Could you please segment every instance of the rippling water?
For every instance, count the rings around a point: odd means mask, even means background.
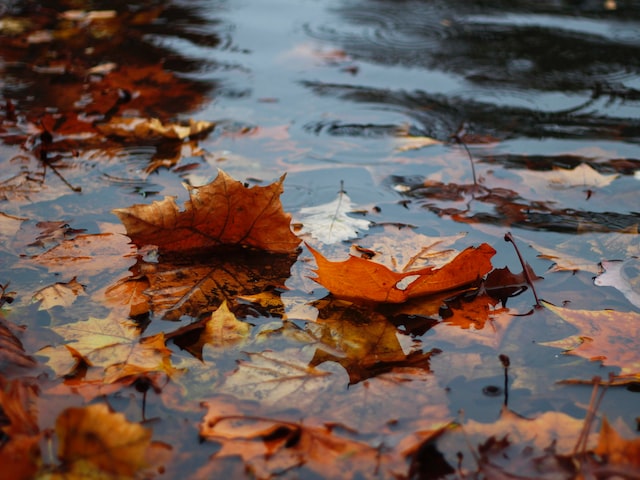
[[[62,220],[93,233],[116,222],[110,210],[173,195],[184,200],[182,181],[198,185],[212,180],[220,168],[250,184],[265,184],[287,172],[283,204],[295,217],[302,207],[330,202],[342,188],[378,227],[401,224],[433,237],[466,232],[465,244],[490,243],[499,250],[493,265],[519,271],[512,249],[502,241],[505,231],[513,231],[522,243],[526,259],[545,279],[540,288],[545,299],[558,304],[568,300],[585,309],[633,309],[619,291],[592,287],[593,272],[545,272],[553,262],[539,258],[528,242],[552,248],[573,243],[575,255],[591,255],[596,262],[638,250],[640,143],[640,3],[633,1],[539,1],[257,0],[177,1],[157,2],[162,11],[149,23],[141,22],[111,50],[94,38],[96,61],[130,66],[132,76],[140,65],[156,64],[180,78],[180,92],[162,91],[155,105],[134,104],[122,112],[175,120],[193,118],[216,122],[213,132],[197,141],[178,145],[160,141],[109,142],[73,152],[61,146],[51,164],[64,174],[68,186],[37,161],[37,139],[23,151],[16,140],[19,130],[35,129],[34,117],[74,108],[69,92],[77,71],[49,74],[56,62],[34,66],[29,62],[50,45],[35,43],[22,50],[0,49],[0,89],[4,119],[15,104],[15,126],[0,129],[0,181],[7,185],[0,212],[32,220]],[[584,377],[601,373],[596,363],[574,362],[559,354],[542,355],[534,342],[564,330],[557,324],[541,328],[524,320],[510,328],[510,341],[500,347],[514,359],[512,400],[523,414],[559,410],[582,416],[576,402],[588,403],[588,392],[572,390],[570,400],[552,384],[572,374]],[[435,358],[432,365],[451,400],[451,410],[465,409],[470,418],[492,421],[501,406],[481,393],[487,383],[502,381],[500,365],[450,365]],[[536,175],[558,168],[575,168],[585,162],[602,176],[620,175],[613,183],[599,187],[578,182],[570,189],[548,183]],[[619,412],[630,425],[637,413],[635,393],[619,390],[607,394],[602,410]],[[0,16],[22,10],[63,9],[57,2],[0,2]],[[23,269],[12,281],[16,288],[33,288],[35,273]],[[605,240],[623,231],[637,250],[611,247]],[[93,2],[94,9],[124,8],[139,11],[128,2]],[[522,295],[509,305],[522,311],[531,310],[531,299]],[[12,187],[37,168],[26,193]],[[426,137],[433,141],[427,146],[409,150],[406,142]],[[82,196],[67,187],[82,185]],[[0,260],[15,255],[0,249]],[[304,259],[293,270],[309,267]],[[422,340],[430,347],[428,333]]]

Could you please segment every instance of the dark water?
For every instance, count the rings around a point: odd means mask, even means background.
[[[69,185],[82,185],[82,194],[75,193],[51,172],[26,195],[12,180],[35,168],[34,146],[15,140],[39,114],[73,108],[65,104],[74,73],[42,73],[66,56],[46,42],[0,50],[0,98],[5,125],[0,132],[0,162],[3,199],[0,212],[36,221],[63,221],[94,234],[118,222],[109,211],[169,195],[186,198],[182,180],[198,186],[215,178],[217,167],[250,184],[266,184],[287,172],[283,205],[296,219],[300,208],[331,201],[342,187],[376,225],[403,224],[429,236],[468,233],[459,246],[489,242],[498,252],[492,264],[519,272],[517,257],[502,236],[509,230],[519,239],[526,260],[545,278],[538,283],[541,296],[558,306],[567,300],[574,309],[638,311],[618,290],[593,286],[593,271],[544,273],[554,262],[538,258],[530,242],[550,248],[571,244],[571,252],[593,263],[638,255],[640,143],[640,3],[632,1],[466,1],[232,0],[228,1],[155,2],[162,13],[107,43],[92,39],[95,63],[116,62],[121,65],[160,64],[184,81],[185,95],[168,94],[145,108],[144,115],[172,119],[193,118],[216,122],[214,130],[191,149],[184,146],[177,165],[148,172],[149,159],[169,157],[177,147],[160,142],[133,141],[110,145],[91,145],[75,153],[60,147],[56,158]],[[610,369],[535,343],[568,336],[572,328],[538,311],[513,323],[500,343],[489,348],[457,347],[427,332],[417,336],[425,350],[438,347],[445,352],[430,363],[440,386],[448,389],[450,412],[465,411],[468,418],[491,422],[497,417],[502,399],[489,396],[485,387],[502,384],[502,370],[496,355],[506,353],[512,358],[511,407],[526,416],[554,410],[582,418],[591,388],[556,386],[559,379],[605,375]],[[530,174],[577,167],[585,162],[601,175],[619,175],[611,184],[556,188]],[[609,390],[600,410],[635,428],[638,394],[623,388]],[[303,279],[310,257],[305,251],[295,266],[283,300],[316,299],[323,294]],[[63,11],[74,6],[53,2],[0,2],[0,21],[25,11],[36,11],[44,25],[47,10]],[[52,280],[25,268],[15,272],[12,285],[27,292]],[[529,313],[534,301],[528,292],[509,301],[514,312]],[[146,10],[147,6],[91,1],[91,9]],[[415,150],[400,149],[408,137],[429,137],[438,143]],[[1,258],[10,266],[20,252],[5,247]],[[326,248],[327,255],[344,255],[349,243]],[[9,127],[9,99],[16,109],[17,123]],[[606,241],[626,231],[624,246]],[[42,50],[51,48],[49,65],[43,65]],[[150,332],[167,329],[160,321]],[[472,189],[475,174],[481,187]]]

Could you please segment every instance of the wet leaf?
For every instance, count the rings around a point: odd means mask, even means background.
[[[185,344],[184,348],[194,355],[198,359],[202,360],[202,352],[204,347],[208,346],[219,349],[227,347],[231,347],[243,343],[249,334],[251,327],[248,323],[238,320],[228,307],[225,300],[216,311],[209,315],[204,319],[195,323],[182,328],[172,333],[171,337],[177,345]],[[188,337],[197,334],[197,341],[188,341]],[[186,337],[185,341],[182,337]]]
[[[22,343],[19,337],[24,331],[24,327],[20,327],[13,324],[4,318],[4,316],[0,311],[0,364],[2,371],[6,374],[14,367],[30,367],[35,366],[35,362],[25,351]]]
[[[51,328],[64,339],[67,345],[45,348],[39,353],[50,358],[50,365],[60,377],[73,372],[56,369],[56,367],[76,365],[76,359],[72,362],[64,361],[65,354],[72,357],[76,351],[87,365],[104,369],[104,383],[113,383],[127,377],[159,372],[170,376],[177,372],[170,364],[171,351],[165,347],[164,334],[160,333],[149,337],[140,337],[140,329],[134,322],[127,320],[123,321],[113,317],[95,318]],[[69,351],[68,346],[74,350]]]
[[[564,349],[567,354],[577,355],[593,361],[600,361],[606,366],[620,366],[620,377],[625,378],[629,381],[640,381],[640,350],[638,342],[640,335],[640,314],[633,312],[619,312],[611,310],[592,311],[588,310],[574,310],[555,306],[543,301],[544,306],[578,329],[579,333],[563,339],[541,343],[548,346]]]
[[[309,330],[319,342],[310,365],[316,367],[326,362],[334,362],[340,364],[349,374],[349,384],[352,385],[384,373],[407,368],[430,372],[429,362],[432,352],[423,352],[408,336],[401,334],[398,330],[384,315],[338,299],[324,300],[314,303],[319,310],[317,322],[309,326]]]
[[[116,118],[111,118],[109,123],[97,126],[101,132],[106,135],[113,135],[121,137],[131,137],[147,139],[151,137],[158,136],[170,139],[182,140],[188,137],[195,136],[209,131],[214,128],[214,124],[206,121],[201,121],[189,120],[186,124],[164,123],[157,118],[118,117]]]
[[[129,422],[123,414],[111,412],[105,404],[96,404],[80,408],[67,408],[56,420],[56,433],[59,439],[58,457],[64,466],[65,473],[61,475],[54,474],[51,478],[56,479],[79,478],[93,478],[97,475],[101,478],[131,478],[148,466],[145,457],[151,444],[151,431],[146,429],[139,424]]]
[[[144,292],[153,313],[168,320],[177,320],[183,315],[195,317],[214,311],[226,300],[231,307],[236,303],[235,298],[241,295],[253,295],[268,291],[281,291],[286,280],[290,275],[290,269],[296,259],[296,255],[269,254],[253,249],[232,249],[222,254],[214,255],[210,254],[190,256],[174,255],[162,255],[158,263],[143,263],[140,267],[149,286]],[[140,280],[132,279],[136,284]],[[276,296],[279,303],[279,292]]]
[[[85,294],[85,286],[79,283],[75,277],[69,282],[65,283],[56,283],[40,290],[34,294],[34,300],[41,302],[39,309],[42,310],[47,310],[57,306],[67,307],[73,304],[73,303],[78,296]]]
[[[367,220],[355,218],[349,215],[354,209],[354,205],[348,195],[344,192],[340,192],[337,198],[331,202],[324,204],[311,207],[304,207],[300,209],[300,221],[304,224],[300,234],[308,234],[326,244],[337,243],[357,237],[364,231],[368,230],[371,222]]]
[[[207,412],[200,426],[200,435],[207,440],[220,443],[223,447],[212,458],[212,460],[229,456],[240,456],[247,467],[260,479],[272,478],[280,472],[298,468],[297,473],[340,479],[361,476],[368,478],[379,475],[381,470],[387,473],[391,467],[402,468],[402,463],[395,463],[392,456],[362,442],[352,439],[340,432],[340,426],[315,426],[247,415],[236,407],[218,402],[206,402]],[[204,478],[207,470],[203,469],[199,478]]]
[[[400,303],[414,297],[424,296],[465,286],[479,279],[492,269],[490,258],[496,253],[494,249],[486,243],[476,247],[469,247],[458,255],[449,263],[438,269],[428,267],[414,271],[401,273],[395,272],[378,263],[352,256],[348,260],[340,262],[329,261],[317,251],[308,246],[315,258],[318,267],[315,280],[337,297],[375,302]],[[399,288],[399,283],[408,277],[414,277],[405,288]]]
[[[626,475],[636,475],[640,467],[640,438],[626,439],[619,435],[617,431],[610,425],[606,417],[604,417],[602,422],[597,445],[593,452],[600,457],[607,467],[616,472],[622,477]]]
[[[156,245],[161,253],[180,252],[209,249],[226,245],[247,246],[278,253],[295,253],[300,241],[290,230],[290,215],[284,213],[279,198],[283,190],[284,177],[267,187],[256,186],[249,188],[220,170],[213,183],[199,187],[187,187],[191,199],[185,203],[185,210],[179,211],[174,198],[167,197],[150,205],[139,205],[114,211],[125,225],[128,235],[137,246]]]
[[[601,264],[605,271],[599,274],[594,283],[598,286],[610,286],[615,288],[622,292],[629,301],[638,308],[640,308],[640,259],[636,258],[632,258],[624,261],[602,261]]]

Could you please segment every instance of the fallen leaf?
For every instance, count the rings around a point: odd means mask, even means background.
[[[238,398],[248,400],[257,400],[262,405],[283,407],[287,406],[294,407],[301,410],[314,403],[319,393],[327,389],[330,383],[331,372],[319,369],[309,365],[300,358],[299,350],[291,351],[252,353],[247,353],[248,360],[237,360],[238,366],[225,380],[218,390],[219,392],[233,395]]]
[[[409,337],[400,333],[396,327],[382,314],[339,299],[323,299],[314,304],[319,311],[316,323],[308,325],[308,330],[318,341],[318,345],[309,365],[316,367],[326,362],[334,362],[340,364],[349,374],[349,384],[353,385],[381,374],[405,368],[430,372],[429,364],[432,351],[422,352]],[[401,342],[401,337],[407,340],[405,346]]]
[[[204,121],[198,121],[191,119],[186,124],[167,123],[163,123],[159,118],[120,117],[110,118],[108,123],[98,125],[98,129],[105,135],[113,135],[121,137],[132,137],[146,139],[151,137],[158,136],[170,139],[183,140],[188,137],[194,136],[213,130],[215,123]]]
[[[554,188],[575,187],[580,186],[601,188],[609,185],[620,175],[616,174],[607,175],[601,174],[587,163],[583,163],[572,169],[566,169],[558,167],[554,167],[552,171],[541,171],[527,170],[518,172],[529,185],[535,180]]]
[[[290,275],[290,269],[296,259],[296,255],[270,254],[257,250],[249,249],[235,249],[221,254],[207,254],[191,256],[175,254],[162,255],[157,263],[143,263],[139,265],[149,286],[144,292],[153,313],[167,320],[177,320],[185,314],[195,318],[215,310],[225,301],[233,308],[237,296],[244,295],[255,295],[266,291],[281,290]],[[132,279],[136,284],[140,280]]]
[[[593,452],[601,458],[604,464],[608,467],[615,470],[621,478],[627,474],[635,476],[640,469],[640,438],[635,438],[628,440],[620,436],[616,430],[610,425],[606,417],[604,416],[598,438],[598,443]]]
[[[490,258],[497,252],[486,243],[476,247],[470,247],[459,254],[449,263],[438,269],[428,267],[414,271],[401,273],[395,272],[378,263],[352,256],[348,260],[340,262],[329,261],[316,250],[307,245],[316,260],[317,266],[315,281],[324,287],[337,297],[375,302],[400,303],[414,297],[429,295],[465,286],[479,279],[492,269]],[[416,276],[403,289],[397,285],[406,278]]]
[[[395,271],[406,272],[420,269],[426,267],[442,267],[458,255],[459,251],[449,247],[464,237],[467,233],[460,233],[456,235],[432,237],[417,233],[410,228],[385,227],[383,233],[378,235],[369,235],[350,250],[352,256],[360,256],[380,263]],[[366,250],[363,256],[362,247]],[[398,248],[399,244],[403,248]]]
[[[140,337],[140,327],[135,323],[128,320],[122,321],[110,316],[105,318],[89,318],[88,320],[52,327],[52,330],[62,337],[68,345],[47,348],[40,351],[39,353],[50,358],[49,364],[59,376],[68,375],[71,371],[56,370],[56,366],[71,366],[77,363],[76,359],[66,362],[59,357],[65,354],[74,357],[73,353],[68,350],[69,346],[83,358],[87,365],[104,369],[104,383],[113,383],[127,377],[159,372],[170,376],[178,372],[171,366],[170,359],[171,351],[166,348],[163,333],[147,337]]]
[[[101,274],[107,271],[115,272],[126,271],[135,261],[135,248],[130,245],[126,236],[117,234],[106,233],[91,235],[79,235],[72,239],[66,240],[43,253],[24,260],[27,263],[33,263],[46,267],[51,272],[67,274],[78,276],[89,276]]]
[[[305,207],[300,209],[300,221],[304,224],[299,234],[308,234],[326,244],[338,243],[359,236],[362,231],[368,230],[371,222],[367,220],[354,218],[346,214],[354,211],[354,205],[348,195],[344,192],[340,192],[337,198],[331,202],[313,207]]]
[[[607,366],[617,366],[621,369],[620,376],[632,381],[640,381],[640,345],[638,341],[640,337],[640,314],[633,312],[620,312],[609,310],[592,311],[588,310],[574,310],[555,306],[547,302],[541,302],[544,306],[578,329],[579,333],[563,339],[540,343],[544,345],[564,349],[566,354],[578,355],[593,361],[600,361]]]
[[[0,429],[3,437],[3,441],[0,447],[0,460],[2,467],[2,476],[14,480],[30,480],[34,478],[41,460],[41,452],[39,443],[42,437],[38,424],[38,411],[36,407],[37,393],[37,388],[22,381],[14,380],[0,388],[0,407],[2,414],[2,425]]]
[[[216,348],[230,347],[241,343],[246,339],[249,334],[251,327],[248,323],[240,321],[236,317],[229,309],[225,300],[216,311],[209,315],[204,319],[193,324],[188,325],[172,333],[170,336],[178,346],[182,346],[183,341],[180,337],[187,337],[187,342],[184,347],[197,358],[202,360],[202,351],[205,346]],[[189,338],[197,333],[197,339],[194,343]]]
[[[394,150],[400,152],[415,150],[421,149],[428,146],[436,145],[440,145],[444,142],[442,142],[430,137],[410,136],[402,136],[395,139],[395,142],[397,145]]]
[[[73,303],[78,296],[85,294],[85,286],[76,281],[75,276],[71,281],[64,283],[59,282],[44,288],[38,291],[34,294],[33,299],[40,302],[39,310],[47,310],[57,306],[68,307],[73,304]]]
[[[221,449],[215,453],[211,460],[238,455],[258,479],[270,479],[282,472],[295,471],[296,475],[301,477],[320,476],[324,478],[347,479],[358,477],[369,478],[377,476],[394,468],[401,469],[403,464],[389,454],[369,445],[340,434],[340,426],[313,426],[300,423],[268,418],[258,418],[253,412],[249,415],[230,405],[226,402],[212,401],[203,403],[208,410],[201,424],[199,431],[201,438],[221,444]],[[205,478],[206,469],[202,469],[198,478]]]
[[[599,274],[594,281],[595,285],[600,286],[611,286],[622,292],[629,302],[640,309],[640,259],[636,258],[631,258],[624,261],[602,261],[601,264],[605,271]]]
[[[123,414],[111,412],[105,404],[95,404],[86,407],[78,408],[69,408],[62,412],[56,422],[56,433],[59,439],[58,456],[64,467],[64,474],[58,476],[54,474],[53,478],[93,478],[97,475],[102,475],[98,478],[132,478],[147,467],[145,456],[151,444],[151,431],[136,423],[129,422]]]
[[[35,366],[35,362],[33,358],[28,355],[25,351],[19,336],[24,332],[25,328],[17,326],[5,319],[1,311],[0,314],[0,366],[5,376],[12,368],[19,367],[27,368]]]
[[[136,205],[132,207],[114,210],[125,226],[129,237],[137,246],[156,245],[161,253],[190,251],[214,248],[224,245],[247,246],[278,253],[295,253],[300,241],[290,230],[291,216],[284,213],[280,200],[284,178],[266,187],[253,186],[249,189],[219,169],[217,178],[210,184],[199,187],[186,186],[191,200],[186,202],[184,211],[179,211],[173,196],[149,205]]]

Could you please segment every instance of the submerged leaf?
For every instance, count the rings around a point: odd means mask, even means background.
[[[106,478],[131,478],[146,466],[145,453],[150,446],[151,432],[138,424],[129,422],[122,413],[112,413],[105,404],[96,404],[81,408],[68,408],[58,418],[56,424],[56,432],[59,438],[58,458],[63,462],[66,471],[75,476],[71,478],[93,478],[99,471]]]
[[[564,349],[567,354],[578,355],[593,361],[602,361],[605,366],[619,366],[621,370],[621,375],[633,379],[640,380],[640,314],[633,312],[620,312],[609,310],[592,311],[588,310],[574,310],[555,306],[546,302],[542,302],[544,306],[578,329],[578,334],[559,340],[541,343],[543,345]]]
[[[161,253],[190,251],[208,249],[226,245],[247,246],[278,253],[288,253],[295,252],[300,242],[290,229],[291,216],[283,211],[280,199],[283,189],[284,176],[274,183],[266,187],[253,186],[249,189],[220,169],[217,178],[210,184],[199,187],[187,186],[190,198],[185,205],[185,210],[180,212],[172,196],[148,205],[140,205],[114,210],[125,226],[129,237],[137,246],[156,245]]]

